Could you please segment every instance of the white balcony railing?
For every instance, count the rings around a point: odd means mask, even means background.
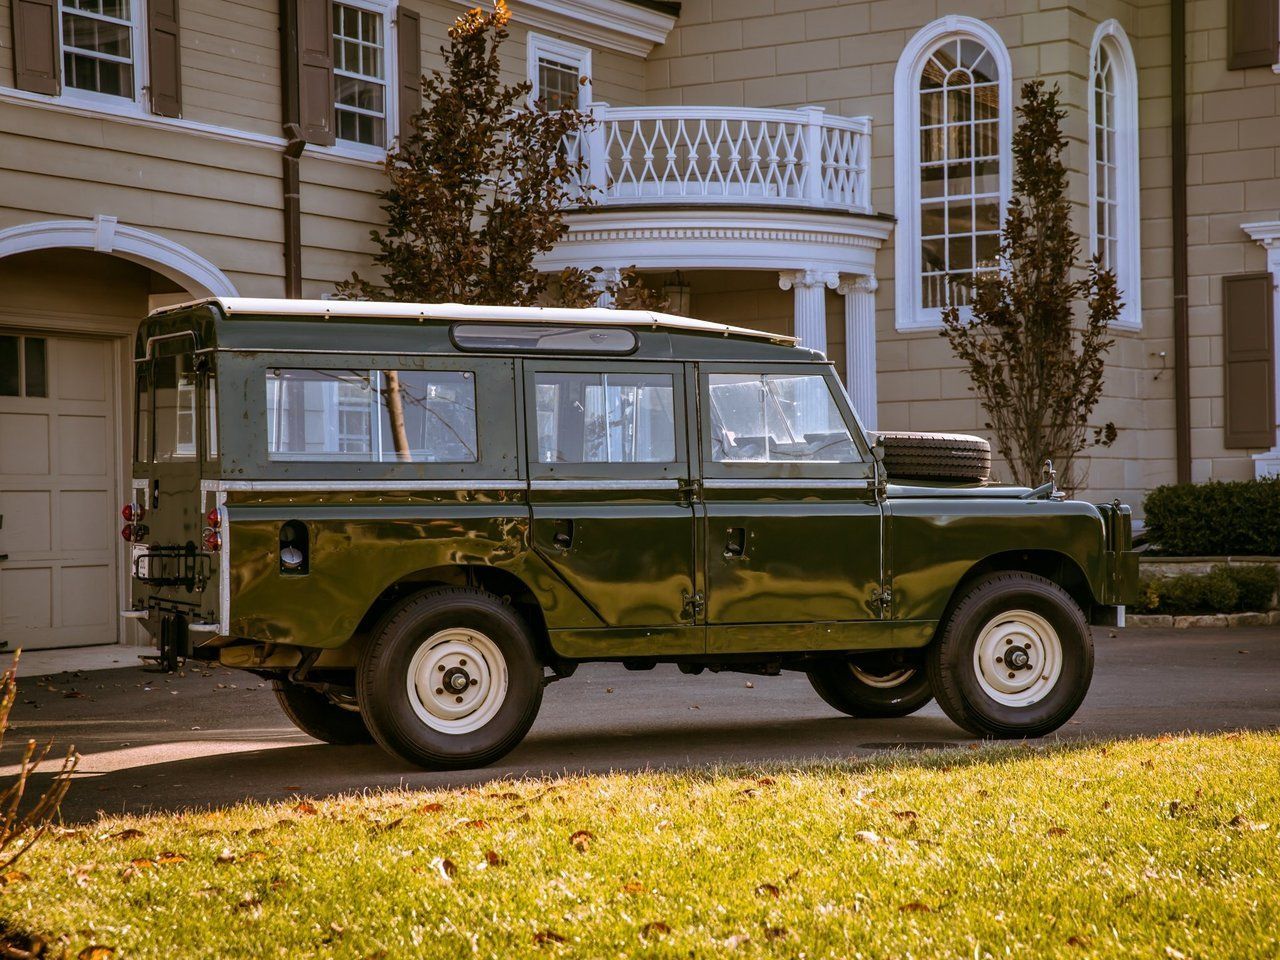
[[[794,110],[717,107],[613,107],[597,102],[590,107],[595,122],[578,138],[587,166],[585,189],[589,189],[599,203],[607,206],[650,203],[745,204],[803,206],[871,213],[869,176],[870,120],[866,117],[849,118],[829,115],[819,106]]]

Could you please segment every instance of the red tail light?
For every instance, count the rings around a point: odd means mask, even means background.
[[[208,512],[205,519],[208,526],[214,530],[220,529],[221,523],[221,515],[219,509],[215,507]]]
[[[142,520],[146,512],[144,507],[136,503],[131,502],[124,505],[121,511],[121,516],[126,522],[131,524],[136,523]]]
[[[122,538],[127,542],[133,542],[134,536],[134,527],[131,523],[124,526],[121,531]]]
[[[216,552],[220,549],[222,544],[220,535],[217,530],[210,528],[206,528],[203,535],[203,544],[206,550],[210,552]]]

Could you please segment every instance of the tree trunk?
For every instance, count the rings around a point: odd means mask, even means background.
[[[384,402],[386,407],[397,460],[404,462],[410,462],[412,458],[406,431],[402,399],[401,397],[398,371],[384,371]]]

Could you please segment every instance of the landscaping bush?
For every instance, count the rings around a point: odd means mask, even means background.
[[[1206,575],[1182,574],[1170,577],[1143,577],[1140,586],[1140,599],[1132,606],[1133,612],[1172,615],[1247,612],[1260,612],[1269,609],[1280,584],[1280,572],[1271,565],[1245,566],[1217,565]]]
[[[1145,501],[1146,528],[1155,553],[1176,556],[1268,556],[1280,554],[1280,477],[1263,480],[1166,485],[1151,490]]]

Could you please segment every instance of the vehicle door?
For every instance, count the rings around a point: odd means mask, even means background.
[[[540,556],[600,619],[599,654],[623,655],[631,644],[638,653],[702,652],[704,639],[696,599],[693,507],[688,488],[690,474],[683,366],[679,363],[523,361],[533,547]],[[575,647],[583,650],[583,637],[577,637]]]
[[[856,645],[881,616],[882,513],[875,482],[875,463],[830,364],[756,365],[699,364],[699,417],[703,497],[708,653],[795,649],[845,649]]]

